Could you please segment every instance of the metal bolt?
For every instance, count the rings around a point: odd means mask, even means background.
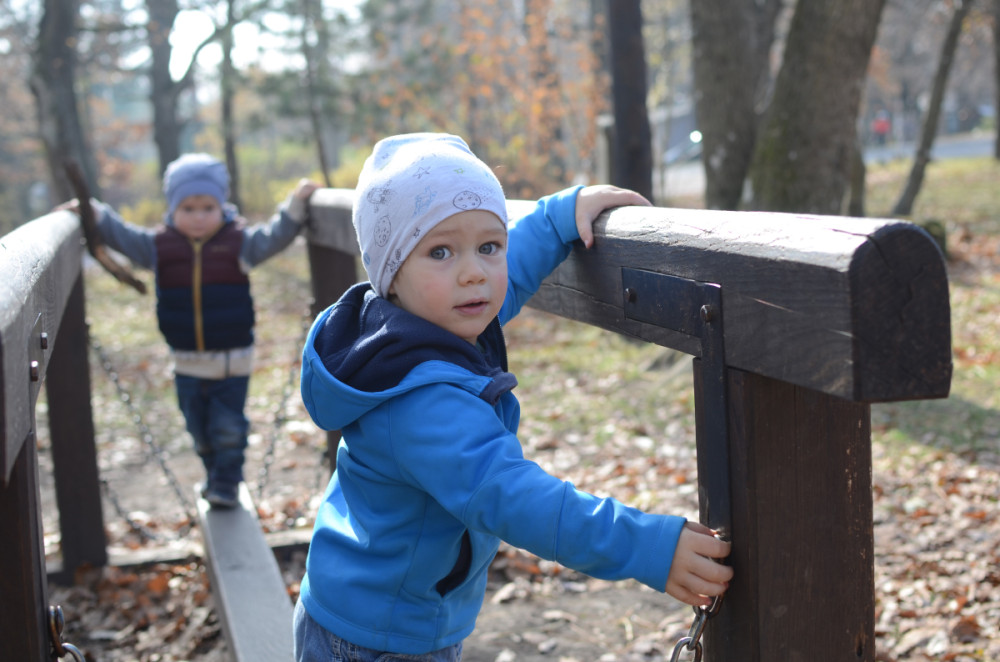
[[[40,335],[40,345],[42,350],[48,349],[49,342],[48,340],[48,336],[46,332],[42,332]]]
[[[704,322],[711,322],[714,316],[714,310],[712,306],[706,304],[701,307],[700,312],[701,317]]]
[[[39,381],[40,377],[40,370],[38,361],[30,361],[30,367],[29,372],[31,381],[35,382]]]
[[[625,293],[626,302],[633,303],[636,301],[637,295],[636,291],[631,288],[626,288],[624,293]]]

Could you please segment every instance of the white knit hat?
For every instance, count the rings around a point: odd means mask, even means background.
[[[353,212],[353,221],[366,271],[375,291],[385,297],[396,272],[424,235],[442,221],[462,211],[480,209],[494,213],[506,228],[507,222],[506,205],[502,187],[490,168],[473,154],[463,139],[455,135],[432,133],[415,133],[388,137],[376,143],[372,154],[366,161],[359,178]]]

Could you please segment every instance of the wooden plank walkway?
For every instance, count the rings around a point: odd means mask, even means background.
[[[207,564],[217,613],[233,658],[237,662],[278,662],[292,659],[293,644],[292,627],[293,606],[275,557],[260,526],[255,507],[245,483],[240,484],[240,506],[232,509],[212,509],[205,499],[198,498],[198,517],[204,540]]]

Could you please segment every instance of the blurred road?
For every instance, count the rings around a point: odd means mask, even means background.
[[[667,198],[685,197],[703,195],[705,184],[704,172],[700,160],[696,160],[672,165],[663,172],[654,173],[654,189],[658,197],[662,198],[660,192],[664,190]],[[937,137],[934,143],[931,154],[932,159],[966,158],[991,156],[993,152],[994,136],[986,131]],[[865,150],[865,160],[867,164],[882,163],[897,159],[912,159],[916,148],[915,143],[893,143],[883,146],[869,145]]]
[[[931,149],[931,159],[966,158],[989,156],[993,153],[994,136],[986,131],[937,137]],[[883,146],[868,146],[865,151],[865,163],[881,163],[901,158],[912,159],[916,149],[916,144],[912,142],[894,143]]]

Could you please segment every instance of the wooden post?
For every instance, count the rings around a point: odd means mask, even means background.
[[[870,429],[870,406],[732,368],[728,372],[729,445],[734,549],[730,560],[737,575],[717,615],[709,620],[705,632],[705,661],[838,660],[874,661],[874,561]],[[697,429],[701,432],[706,411],[701,395],[700,362],[696,361],[695,382]],[[698,453],[704,441],[698,434]]]
[[[33,662],[46,662],[50,659],[47,610],[48,602],[43,544],[37,456],[35,435],[33,430],[21,446],[8,480],[0,488],[0,527],[4,540],[0,548],[0,637],[5,659]]]
[[[314,317],[338,300],[343,293],[358,281],[356,259],[358,251],[351,221],[353,191],[341,189],[318,189],[310,200],[310,225],[308,235],[308,253],[313,299],[313,313]],[[341,435],[339,430],[327,432],[327,449],[331,471],[336,467],[336,455]]]
[[[51,576],[58,582],[72,583],[76,569],[84,565],[101,566],[107,564],[107,555],[94,427],[90,398],[91,389],[89,363],[88,331],[86,327],[83,277],[82,272],[76,280],[66,306],[46,378],[46,389],[49,406],[49,424],[56,497],[60,517],[62,572]]]

